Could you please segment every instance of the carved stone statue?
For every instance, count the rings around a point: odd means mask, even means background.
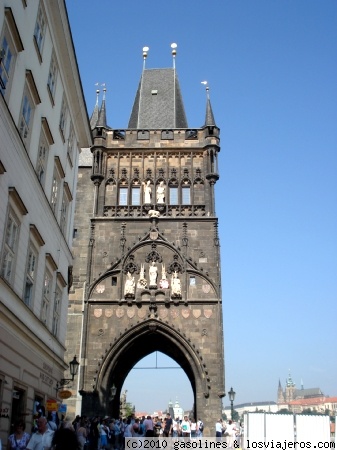
[[[158,204],[166,202],[165,201],[165,186],[163,182],[162,180],[157,187],[156,195],[156,199]]]
[[[153,209],[149,210],[148,214],[151,218],[155,217],[159,217],[160,216],[160,212],[155,210],[151,210]]]
[[[172,274],[171,283],[171,292],[172,296],[177,296],[175,297],[181,296],[181,282],[176,271]]]
[[[167,276],[166,275],[166,271],[165,266],[166,265],[162,264],[162,275],[161,279],[164,280],[166,280]]]
[[[124,295],[126,296],[130,296],[134,295],[135,291],[135,282],[134,278],[129,271],[127,274],[127,278],[125,284]]]
[[[144,203],[146,204],[150,204],[151,202],[151,192],[152,192],[150,184],[150,180],[148,180],[146,184],[144,183],[143,182],[144,190]]]
[[[150,286],[156,286],[157,284],[157,268],[154,261],[153,261],[150,266],[149,269]]]
[[[142,289],[146,288],[147,286],[147,282],[145,278],[145,273],[144,264],[141,264],[140,275],[137,284],[137,288]]]

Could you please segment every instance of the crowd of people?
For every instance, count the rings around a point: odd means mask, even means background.
[[[108,416],[102,417],[97,416],[92,418],[76,416],[75,421],[70,421],[63,417],[60,421],[57,414],[53,416],[49,413],[46,417],[41,415],[35,419],[31,434],[25,431],[25,423],[21,420],[14,423],[14,432],[9,436],[7,450],[124,450],[124,438],[133,437],[148,437],[203,438],[204,425],[201,419],[196,420],[185,415],[182,419],[173,419],[168,412],[164,419],[149,416],[138,418],[133,414],[127,418],[121,418],[115,419]],[[215,435],[218,439],[227,436],[228,447],[233,447],[233,443],[239,431],[236,425],[230,421],[226,424],[220,418],[215,425]]]

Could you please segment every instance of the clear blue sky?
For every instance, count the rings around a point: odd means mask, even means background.
[[[170,43],[178,43],[176,63],[189,126],[199,128],[205,121],[205,91],[201,81],[208,80],[214,116],[221,131],[220,179],[216,186],[221,243],[226,375],[226,392],[232,385],[237,394],[235,402],[275,400],[279,377],[284,387],[289,368],[298,389],[303,379],[304,387],[320,387],[326,395],[337,396],[337,305],[337,2],[333,0],[174,0],[114,1],[66,0],[89,116],[95,106],[95,82],[106,83],[108,125],[114,128],[126,128],[142,69],[142,46],[150,47],[147,68],[172,67]],[[177,397],[184,409],[192,407],[192,390],[181,370],[134,370],[123,387],[129,391],[127,400],[135,404],[137,410],[165,409],[169,400]],[[167,367],[167,359],[162,355],[157,362]],[[144,365],[153,366],[155,359],[152,355]],[[227,395],[223,405],[229,404]]]

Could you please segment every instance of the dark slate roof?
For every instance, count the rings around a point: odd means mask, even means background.
[[[205,122],[205,126],[216,126],[214,116],[212,110],[211,103],[209,98],[207,98],[206,111]]]
[[[95,107],[91,117],[90,120],[90,128],[93,130],[95,127],[98,120],[99,113],[98,102],[97,100],[95,106]]]
[[[324,395],[321,390],[320,388],[309,388],[305,389],[296,389],[294,398],[296,399],[299,398],[306,398],[322,396]]]
[[[103,127],[107,128],[106,115],[106,110],[105,99],[103,99],[102,102],[98,117],[98,120],[96,124],[96,127]]]
[[[171,68],[165,69],[146,69],[143,71],[136,95],[129,122],[128,128],[143,129],[155,129],[188,128],[183,102],[178,80],[175,69]]]

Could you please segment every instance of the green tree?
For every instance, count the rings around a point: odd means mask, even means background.
[[[281,409],[278,411],[277,410],[277,414],[291,414],[293,413],[286,408],[283,408]]]

